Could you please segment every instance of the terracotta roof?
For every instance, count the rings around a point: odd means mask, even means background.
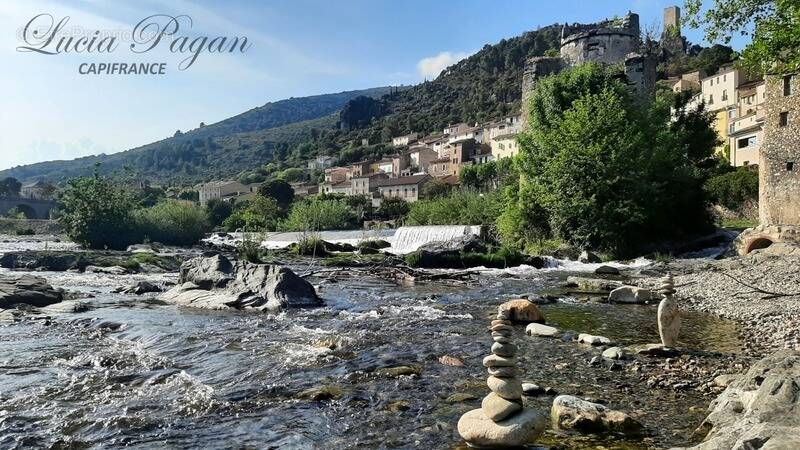
[[[454,175],[448,175],[443,177],[437,178],[447,184],[451,185],[455,185],[459,184],[459,181],[458,176]]]
[[[390,178],[385,180],[379,184],[379,187],[393,186],[408,185],[416,185],[428,180],[430,176],[426,174],[420,175],[414,175],[406,177],[394,178]]]

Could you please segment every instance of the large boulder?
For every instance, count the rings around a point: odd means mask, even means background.
[[[164,301],[188,306],[211,309],[251,309],[274,312],[284,308],[321,306],[323,304],[312,285],[289,269],[281,266],[264,264],[257,264],[241,261],[233,263],[221,254],[209,257],[199,257],[186,261],[181,268],[178,285],[158,297]]]
[[[800,365],[800,351],[787,349],[779,351],[755,363],[746,374],[731,382],[727,389],[712,402],[709,408],[710,412],[695,433],[703,442],[690,448],[694,450],[763,449],[800,449]]]
[[[509,311],[509,319],[514,323],[525,324],[533,322],[540,323],[545,323],[545,317],[534,302],[528,299],[521,298],[508,301],[502,304],[500,308]]]
[[[653,298],[652,292],[648,289],[632,286],[623,286],[613,290],[609,293],[608,302],[611,303],[636,304],[642,304],[651,301]]]
[[[596,433],[609,432],[617,432],[629,434],[635,434],[641,431],[642,425],[626,413],[609,409],[602,405],[583,400],[577,397],[566,395],[562,395],[555,398],[551,410],[551,420],[555,428],[572,429],[579,431]]]
[[[42,307],[57,303],[63,300],[63,291],[58,289],[54,289],[44,278],[28,275],[24,275],[19,277],[14,277],[0,276],[0,309],[7,309],[19,304],[23,304],[38,307]]]

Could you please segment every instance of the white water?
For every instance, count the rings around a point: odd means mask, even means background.
[[[481,226],[456,225],[452,226],[404,226],[397,229],[322,231],[314,234],[324,241],[335,243],[344,243],[355,245],[362,241],[378,239],[387,241],[393,245],[387,251],[396,254],[406,254],[414,251],[424,244],[437,241],[449,241],[471,235],[479,235],[481,231]],[[268,233],[262,237],[261,246],[268,249],[281,249],[299,241],[307,234],[300,232],[281,232],[279,233]],[[215,246],[235,247],[241,243],[244,233],[229,233],[223,236],[215,234],[202,241]],[[253,233],[251,237],[256,238],[260,235]]]
[[[481,231],[481,226],[455,225],[450,226],[405,226],[398,228],[391,241],[392,245],[389,250],[393,253],[398,254],[405,254],[416,251],[422,246],[431,242],[445,242],[472,235],[479,235]]]

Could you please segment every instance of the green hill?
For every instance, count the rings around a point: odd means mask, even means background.
[[[120,153],[87,157],[69,161],[53,161],[18,167],[0,172],[0,177],[12,176],[21,180],[42,179],[57,181],[90,173],[98,162],[103,173],[126,171],[155,182],[170,184],[185,184],[216,178],[238,177],[251,180],[261,180],[273,170],[303,166],[307,160],[321,154],[339,157],[344,162],[379,156],[388,151],[381,143],[389,141],[391,137],[414,131],[433,132],[451,123],[484,121],[520,111],[522,73],[526,59],[559,48],[560,25],[553,25],[487,46],[476,53],[447,69],[436,79],[405,89],[379,88],[284,100],[264,105],[226,120]],[[341,126],[336,113],[342,109],[355,126]],[[356,98],[361,96],[376,98],[378,103]],[[371,115],[359,117],[365,110]],[[268,171],[262,166],[272,163]]]

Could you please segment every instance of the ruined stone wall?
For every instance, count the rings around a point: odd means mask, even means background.
[[[571,35],[562,40],[560,53],[562,58],[566,60],[570,66],[573,66],[592,61],[609,65],[622,63],[629,53],[638,52],[640,45],[639,34],[627,29],[600,28],[590,31]]]
[[[763,106],[765,115],[764,128],[764,142],[759,159],[759,217],[762,225],[800,225],[800,74],[794,74],[789,80],[790,94],[784,95],[784,76],[767,76],[766,81],[766,93],[767,99]],[[788,122],[785,126],[781,126],[781,116],[785,112]]]
[[[527,60],[524,68],[522,82],[522,117],[523,127],[526,122],[528,115],[528,103],[529,97],[535,86],[536,81],[542,77],[560,72],[565,68],[564,61],[559,57],[534,57]]]
[[[651,56],[636,54],[631,54],[626,58],[624,69],[628,87],[633,93],[636,98],[649,101],[655,99],[655,88],[657,76],[657,61],[655,57]]]

